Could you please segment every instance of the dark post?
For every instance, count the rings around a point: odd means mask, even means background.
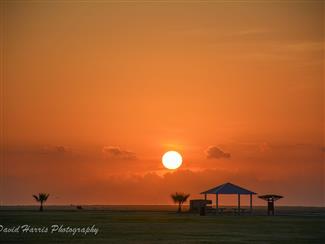
[[[240,194],[238,194],[238,216],[240,213]]]
[[[272,215],[270,214],[274,215],[274,199],[273,198],[269,198],[268,201],[268,215]]]
[[[267,214],[270,215],[275,215],[275,209],[274,205],[275,201],[279,200],[279,199],[283,198],[283,196],[272,194],[266,194],[268,195],[263,195],[258,197],[266,201],[267,201]]]
[[[253,206],[252,201],[252,194],[250,194],[250,213],[252,213],[252,204]]]
[[[218,207],[219,209],[218,204],[218,194],[216,194],[216,214],[219,213],[219,212]]]

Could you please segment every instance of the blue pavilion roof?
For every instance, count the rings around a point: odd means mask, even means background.
[[[241,187],[234,184],[228,182],[228,183],[223,184],[208,190],[200,193],[201,194],[256,194],[256,193]]]

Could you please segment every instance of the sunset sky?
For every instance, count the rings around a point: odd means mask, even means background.
[[[260,194],[274,193],[285,196],[278,204],[325,206],[324,159],[324,1],[246,2],[215,2],[173,3],[165,1],[159,3],[122,1],[74,1],[32,1],[7,2],[1,4],[2,90],[1,145],[0,204],[34,204],[33,193],[50,192],[49,204],[172,204],[170,194],[176,191],[190,193],[193,199],[201,196],[197,193],[227,182],[238,184]],[[183,155],[183,164],[179,169],[171,171],[162,166],[161,157],[167,150],[176,150]],[[221,204],[237,202],[230,197],[220,197]],[[254,199],[255,204],[266,204],[260,200]]]

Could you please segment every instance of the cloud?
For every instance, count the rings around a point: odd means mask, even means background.
[[[110,146],[105,146],[102,151],[105,155],[106,156],[110,158],[115,158],[127,160],[135,160],[136,158],[136,157],[135,153],[129,151],[123,150],[118,147]]]
[[[285,48],[291,51],[303,52],[308,51],[323,51],[324,49],[324,45],[323,41],[316,41],[318,42],[312,41],[314,42],[301,42],[291,43],[285,46]]]
[[[267,34],[271,34],[273,33],[269,30],[263,29],[247,29],[245,30],[240,30],[236,32],[231,33],[232,35],[233,36],[242,37],[249,36],[253,36],[251,37],[256,36],[254,37],[259,36],[265,35],[264,36]]]
[[[206,151],[207,158],[210,159],[217,159],[226,158],[230,158],[230,153],[226,153],[217,147],[215,146],[210,146]]]
[[[58,146],[45,146],[41,148],[41,154],[64,154],[70,151],[65,147],[61,145],[56,145]]]

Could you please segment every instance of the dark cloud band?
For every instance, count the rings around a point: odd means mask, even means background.
[[[218,148],[219,147],[214,146],[210,146],[206,151],[206,155],[208,159],[214,159],[229,158],[231,157],[230,153],[227,153]]]

